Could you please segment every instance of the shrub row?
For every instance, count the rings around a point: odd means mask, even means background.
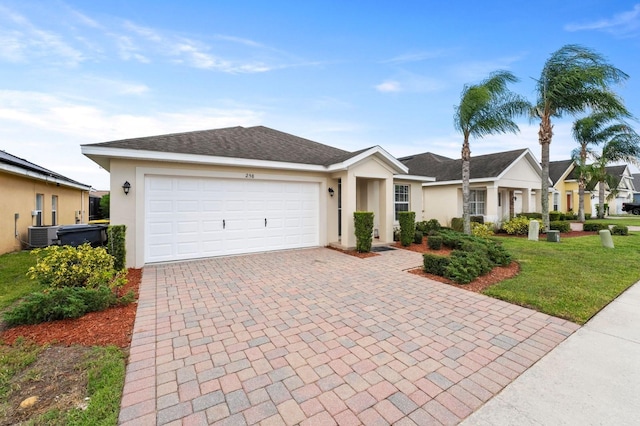
[[[427,253],[423,255],[423,264],[425,272],[446,277],[460,284],[465,284],[488,272],[496,265],[508,265],[511,261],[511,257],[501,244],[492,240],[466,235],[456,231],[443,229],[439,235],[442,240],[442,244],[453,250],[450,257],[439,256]],[[431,236],[429,240],[430,247],[435,236]]]

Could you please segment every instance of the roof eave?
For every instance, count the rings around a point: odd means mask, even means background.
[[[11,174],[21,176],[46,182],[58,185],[86,191],[90,191],[91,186],[77,182],[73,182],[54,176],[48,175],[29,169],[5,163],[0,163],[0,170],[4,171]]]
[[[376,155],[390,166],[395,174],[407,174],[409,169],[397,159],[389,154],[388,152],[379,146],[375,146],[354,156],[344,161],[337,163],[328,166],[328,170],[332,172],[345,170],[357,163],[370,156]]]

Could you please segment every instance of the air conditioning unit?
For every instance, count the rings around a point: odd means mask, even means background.
[[[49,226],[37,227],[30,226],[28,229],[28,242],[31,247],[46,247],[52,245],[56,242],[57,238],[57,232],[60,227],[58,226]]]

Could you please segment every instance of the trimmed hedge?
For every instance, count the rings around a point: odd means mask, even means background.
[[[616,225],[612,227],[611,231],[612,235],[615,235],[626,236],[629,234],[629,230],[627,226],[623,225]]]
[[[416,230],[420,231],[424,234],[422,235],[427,235],[432,232],[437,231],[441,229],[441,225],[437,219],[430,219],[429,221],[425,221],[417,222],[416,225]]]
[[[519,217],[525,217],[529,219],[542,219],[542,213],[534,212],[529,212],[527,213],[521,213],[516,216]]]
[[[463,218],[459,218],[455,217],[457,218],[452,218],[451,223],[451,228],[455,231],[459,232],[463,232],[464,227],[464,223]]]
[[[590,232],[597,232],[601,230],[608,229],[608,227],[606,224],[598,223],[584,223],[583,226],[583,231]]]
[[[428,237],[427,242],[428,247],[433,250],[440,250],[442,246],[443,242],[443,240],[442,236],[438,235],[432,235]]]
[[[441,257],[426,253],[424,257],[424,266],[426,272],[443,276],[462,284],[469,283],[479,276],[487,273],[496,265],[507,266],[511,261],[511,256],[502,245],[493,240],[470,236],[459,232],[443,229],[439,234],[443,244],[453,250],[448,262],[438,259]],[[436,236],[430,236],[428,240],[429,247],[432,248],[431,243]]]
[[[549,218],[550,222],[559,221],[563,219],[564,215],[562,212],[558,211],[550,211],[549,214]]]
[[[563,233],[570,232],[571,228],[570,227],[570,222],[566,221],[553,221],[551,222],[550,223],[550,229],[552,230],[556,230]]]
[[[423,256],[423,261],[424,271],[428,273],[440,276],[444,276],[446,269],[450,263],[450,258],[446,256],[442,256],[426,253]]]
[[[416,225],[415,220],[415,212],[409,211],[407,212],[398,212],[398,219],[400,227],[400,241],[403,246],[408,246],[414,241]]]
[[[126,265],[126,225],[112,225],[107,228],[107,243],[106,248],[108,253],[114,257],[114,268],[117,270],[125,269]]]
[[[361,253],[367,252],[371,252],[374,216],[374,212],[354,212],[354,222],[356,241],[356,250]]]
[[[420,231],[416,230],[414,236],[414,243],[417,244],[422,244],[424,234]]]

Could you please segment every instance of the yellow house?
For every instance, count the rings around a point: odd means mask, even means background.
[[[579,197],[578,178],[576,174],[575,166],[572,160],[550,162],[549,174],[553,184],[552,190],[549,195],[549,206],[551,211],[569,212],[578,213],[578,203]],[[615,189],[617,193],[615,197],[608,199],[612,191],[609,187],[605,185],[605,202],[609,207],[609,214],[622,214],[622,203],[632,201],[635,189],[632,175],[627,165],[605,167],[607,173],[615,178],[617,185]],[[597,182],[588,182],[584,194],[584,203],[585,215],[595,217],[599,200],[599,187]]]
[[[89,192],[92,187],[70,179],[25,160],[14,156],[4,151],[0,151],[0,188],[2,188],[2,201],[0,205],[0,254],[20,250],[31,246],[29,238],[34,235],[33,228],[81,223],[86,223],[88,219]]]

